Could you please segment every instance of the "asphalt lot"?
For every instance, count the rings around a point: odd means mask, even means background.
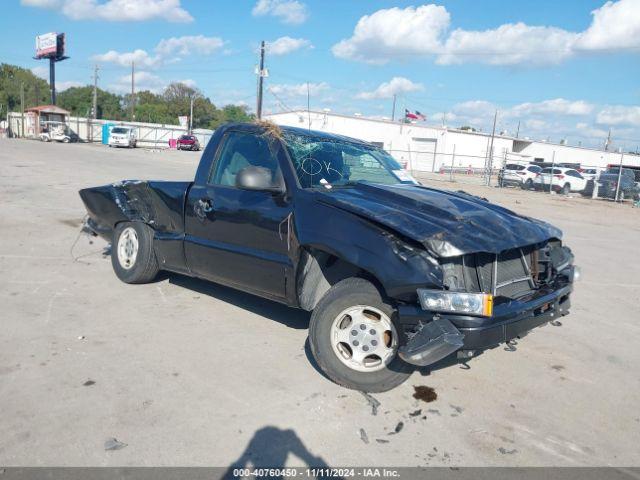
[[[221,466],[234,464],[369,466],[457,465],[462,466],[506,465],[511,466],[640,465],[640,306],[640,210],[611,203],[514,190],[433,182],[437,186],[466,189],[514,210],[552,222],[562,228],[584,274],[573,296],[573,310],[560,327],[546,325],[519,342],[516,353],[496,348],[471,361],[467,370],[457,365],[413,375],[407,383],[388,393],[374,395],[382,403],[375,417],[362,394],[340,388],[319,375],[306,352],[308,314],[212,284],[178,276],[165,277],[154,284],[134,286],[119,282],[101,253],[106,243],[81,237],[71,253],[84,212],[77,190],[126,178],[190,180],[199,161],[199,153],[116,150],[87,145],[69,145],[0,139],[0,296],[2,333],[0,337],[0,466],[198,465]],[[432,386],[439,397],[429,404],[413,399],[413,386]],[[105,451],[104,444],[111,436],[128,445],[118,451]],[[369,443],[362,441],[360,430],[365,430]]]

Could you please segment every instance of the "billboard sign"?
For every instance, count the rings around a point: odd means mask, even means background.
[[[36,36],[36,58],[42,58],[56,55],[58,48],[58,35],[54,32]]]

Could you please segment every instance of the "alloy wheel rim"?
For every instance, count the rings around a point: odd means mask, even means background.
[[[133,227],[127,227],[122,232],[118,241],[117,252],[119,264],[125,269],[128,270],[132,268],[135,264],[139,247],[138,235]]]
[[[383,369],[392,361],[396,354],[398,345],[398,339],[395,327],[388,316],[380,310],[374,307],[363,305],[357,305],[343,310],[333,321],[330,332],[332,349],[340,361],[350,369],[361,372],[375,372]]]

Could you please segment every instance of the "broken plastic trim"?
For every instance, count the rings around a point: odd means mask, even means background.
[[[426,366],[434,363],[446,357],[464,346],[464,336],[449,320],[441,318],[437,318],[426,324],[422,324],[417,332],[407,341],[406,345],[400,347],[398,353],[401,359],[408,363],[419,366]]]

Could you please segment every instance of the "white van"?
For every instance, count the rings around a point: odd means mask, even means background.
[[[111,130],[109,137],[108,143],[109,147],[118,146],[126,147],[131,148],[135,148],[137,143],[136,132],[135,127],[121,126],[114,126]]]

